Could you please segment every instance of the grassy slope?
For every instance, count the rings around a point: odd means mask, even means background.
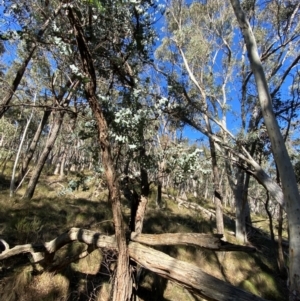
[[[89,189],[83,192],[80,188],[72,193],[62,194],[69,180],[77,177],[69,175],[69,179],[60,180],[56,177],[43,175],[32,202],[26,202],[20,198],[25,190],[20,189],[13,199],[9,198],[9,182],[7,178],[0,178],[0,236],[6,240],[11,245],[50,240],[72,226],[88,228],[109,234],[113,233],[112,219],[109,205],[107,201],[107,194],[104,189],[97,190],[93,180],[88,183]],[[108,300],[109,281],[114,265],[115,256],[109,252],[97,250],[87,257],[67,267],[56,274],[32,272],[33,267],[27,263],[24,267],[23,263],[28,262],[28,258],[11,259],[0,263],[0,300],[14,301],[21,300],[25,301],[34,300],[56,301],[73,300]],[[220,254],[191,247],[162,247],[161,250],[179,259],[194,263],[208,273],[232,284],[243,288],[270,300],[286,300],[285,296],[284,281],[277,275],[274,248],[266,238],[256,234],[253,238],[253,243],[260,250],[255,254],[247,254],[239,252]],[[148,205],[144,229],[143,233],[188,232],[199,232],[210,233],[214,231],[214,223],[203,218],[200,213],[179,207],[170,199],[165,199],[166,206],[165,210],[155,210],[154,194]],[[144,270],[141,275],[140,294],[141,300],[200,300],[182,288]],[[57,256],[57,262],[66,255],[75,254],[83,250],[84,246],[77,243],[62,249]],[[233,230],[235,226],[231,223],[226,225],[227,231],[227,240],[234,243]],[[125,201],[123,209],[127,220],[129,217],[129,208]],[[225,208],[230,214],[231,208]]]

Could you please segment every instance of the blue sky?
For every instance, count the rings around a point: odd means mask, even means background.
[[[228,96],[230,99],[229,104],[233,111],[233,113],[229,112],[227,118],[228,122],[228,127],[234,134],[238,131],[240,127],[240,120],[238,116],[240,112],[239,93],[229,93]],[[1,32],[5,31],[8,28],[18,30],[18,26],[14,23],[10,22],[12,21],[8,15],[4,16],[3,11],[4,7],[0,5],[0,28]],[[13,44],[6,43],[6,47],[9,51],[0,59],[9,66],[14,59],[15,61],[15,48]],[[189,127],[186,127],[183,133],[193,142],[204,137],[197,131]],[[164,25],[164,16],[156,22],[155,27],[159,35],[160,41],[163,37],[164,33],[162,29]],[[291,83],[291,77],[288,77],[285,82],[281,90],[281,95],[283,99],[288,97],[288,88]],[[165,0],[160,0],[159,3],[161,4],[165,4]],[[236,30],[239,31],[238,27]],[[159,42],[156,44],[159,45]]]
[[[241,82],[240,78],[236,78],[236,82],[231,83],[227,88],[232,89],[238,86],[237,90],[227,93],[228,100],[228,104],[231,110],[227,114],[227,124],[228,128],[232,133],[236,134],[240,130],[241,126],[241,121],[240,116],[241,106],[240,102],[241,94]],[[292,76],[288,76],[285,80],[280,90],[280,96],[282,100],[287,100],[291,97],[289,92],[289,88],[292,83]],[[184,128],[184,134],[189,137],[193,141],[203,138],[203,135],[189,127]],[[160,39],[162,39],[164,35],[163,31],[161,31],[164,25],[164,19],[162,18],[156,25],[157,30],[160,34]],[[235,32],[235,41],[237,44],[240,43],[241,35],[240,30],[238,27],[234,30]],[[241,52],[237,52],[236,49],[232,49],[233,51],[233,56],[241,58]],[[281,68],[283,71],[291,61],[294,58],[287,60]],[[219,56],[216,61],[217,65],[222,58]],[[167,1],[160,0],[159,3],[164,3]],[[191,3],[194,1],[186,1],[186,3]],[[268,30],[276,30],[273,28],[268,28]],[[250,116],[249,114],[248,119],[249,121]],[[296,70],[294,68],[294,73]]]

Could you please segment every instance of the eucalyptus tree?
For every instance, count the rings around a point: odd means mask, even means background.
[[[2,118],[0,122],[0,162],[1,172],[0,174],[2,175],[6,167],[7,162],[10,160],[14,153],[15,143],[17,131],[17,129],[13,124],[10,119],[6,118]]]
[[[259,42],[258,47],[261,60],[265,70],[269,85],[275,114],[276,118],[280,121],[280,127],[285,128],[284,133],[288,132],[290,122],[295,118],[295,113],[299,108],[299,104],[291,99],[293,87],[291,84],[290,95],[285,86],[289,81],[288,76],[295,77],[295,68],[299,63],[300,57],[296,50],[299,44],[299,27],[297,24],[299,17],[296,6],[291,5],[284,1],[274,1],[267,3],[259,1],[244,1],[243,7],[247,13],[254,33]],[[247,49],[246,44],[242,42],[240,50],[242,54],[239,74],[241,79],[241,94],[240,98],[241,108],[241,121],[244,137],[248,137],[247,145],[245,145],[251,156],[261,149],[260,145],[260,140],[264,135],[265,130],[262,120],[262,114],[258,104],[253,73],[246,58]],[[243,200],[247,199],[247,194],[250,174],[248,172],[245,179],[244,187]],[[277,30],[270,30],[272,27]]]
[[[21,96],[28,91],[33,84],[39,91],[37,106],[44,108],[53,106],[53,104],[48,102],[46,96],[51,86],[51,65],[55,63],[46,58],[51,56],[47,52],[47,46],[51,48],[48,37],[55,30],[53,21],[59,13],[63,3],[56,3],[52,2],[51,5],[47,5],[42,9],[38,3],[34,2],[11,1],[5,4],[6,30],[1,35],[2,39],[15,44],[15,49],[12,50],[19,59],[14,61],[11,68],[5,73],[4,79],[12,85],[7,85],[0,110],[0,118],[8,109],[13,100],[16,107],[12,110],[21,110],[21,108],[31,107],[33,104],[25,100],[28,98]],[[28,167],[40,138],[44,127],[50,115],[51,110],[46,109],[32,141],[27,149],[19,174],[19,182],[23,179],[28,170]],[[35,184],[30,186],[34,189],[39,176],[36,176]],[[52,81],[52,88],[55,84]],[[41,99],[44,103],[39,103]],[[44,35],[47,31],[48,35]],[[44,92],[40,93],[41,89]]]
[[[109,1],[87,5],[77,2],[65,6],[66,15],[65,19],[69,24],[69,39],[79,62],[73,65],[73,73],[82,79],[83,90],[94,116],[97,126],[102,162],[106,177],[109,193],[109,198],[112,208],[116,240],[119,254],[116,274],[114,278],[113,300],[130,300],[132,288],[129,267],[129,262],[125,231],[125,227],[121,210],[121,198],[119,180],[113,157],[109,125],[110,117],[107,112],[105,103],[98,100],[102,97],[110,99],[111,87],[117,87],[122,95],[138,92],[138,67],[141,60],[148,59],[148,46],[153,34],[150,27],[151,17],[145,13],[154,5],[151,1],[142,1],[138,3],[128,3]],[[99,81],[108,82],[108,89],[104,91],[99,89]],[[144,214],[137,209],[136,220],[140,220]],[[142,197],[138,205],[146,206]],[[138,133],[142,140],[143,133]]]
[[[41,136],[42,132],[46,125],[51,112],[51,110],[44,110],[43,115],[38,125],[35,133],[25,153],[23,159],[18,176],[18,182],[21,182],[24,178],[28,171],[29,165],[36,149]]]
[[[259,102],[266,127],[271,141],[273,154],[279,171],[283,190],[287,206],[286,205],[289,227],[289,276],[290,300],[299,300],[300,296],[300,252],[299,233],[300,225],[298,212],[300,211],[300,197],[295,175],[280,129],[276,120],[272,106],[272,100],[265,72],[262,65],[257,46],[255,37],[245,13],[241,7],[239,1],[231,0],[231,3],[242,31],[243,37],[245,41],[251,68],[255,78]],[[295,15],[299,13],[300,3],[295,4],[287,3],[292,6],[290,13]],[[290,29],[294,21],[292,17],[285,19],[287,29]]]
[[[22,104],[24,108],[31,108],[35,110],[35,116],[34,120],[35,126],[31,129],[31,133],[27,137],[27,143],[28,145],[26,149],[23,153],[23,157],[18,176],[18,182],[22,181],[28,172],[28,169],[36,149],[49,118],[53,104],[48,98],[48,92],[53,86],[53,82],[50,81],[51,65],[46,53],[45,56],[42,49],[40,50],[40,56],[32,58],[30,65],[31,68],[25,73],[19,86],[19,90],[25,89],[27,91],[36,91],[37,95],[37,101],[33,102],[28,101]],[[18,91],[14,94],[19,95]]]
[[[186,115],[198,119],[196,123],[201,124],[207,134],[211,153],[211,160],[213,173],[214,191],[214,197],[216,206],[217,226],[218,232],[224,234],[224,229],[222,211],[222,193],[220,187],[220,175],[217,156],[217,147],[215,141],[210,137],[218,132],[209,117],[211,115],[217,117],[221,126],[220,132],[225,142],[227,133],[223,131],[222,127],[226,127],[226,119],[228,108],[227,100],[228,96],[227,87],[232,75],[233,67],[233,60],[231,46],[233,35],[231,24],[232,13],[228,10],[228,5],[223,1],[218,1],[194,2],[188,5],[183,1],[179,0],[177,1],[172,1],[167,11],[167,32],[161,47],[156,52],[157,58],[165,60],[170,60],[174,65],[173,78],[169,76],[169,90],[179,102],[188,101],[188,111]],[[176,85],[176,81],[181,83]]]
[[[64,116],[66,112],[65,110],[69,104],[76,90],[77,85],[79,84],[78,80],[71,81],[71,78],[66,85],[67,91],[63,88],[60,92],[55,99],[61,108],[58,107],[56,111],[53,109],[53,119],[50,132],[49,134],[44,148],[33,171],[26,190],[23,197],[26,199],[32,199],[36,186],[45,163],[54,144],[56,140],[63,122]]]
[[[16,171],[22,148],[23,144],[27,134],[27,131],[28,129],[34,114],[34,109],[32,109],[32,111],[29,117],[28,117],[26,125],[22,134],[22,136],[18,149],[15,160],[12,172],[10,188],[10,197],[12,197],[14,195],[15,191],[15,175]],[[36,92],[34,96],[33,104],[35,104],[36,100]]]
[[[227,160],[228,173],[237,202],[237,234],[243,241],[245,236],[245,212],[249,177],[244,178],[243,170],[257,179],[280,205],[284,207],[284,199],[282,191],[278,184],[271,178],[254,158],[254,154],[250,146],[252,141],[258,141],[265,130],[261,126],[261,113],[255,104],[253,92],[253,74],[244,60],[245,48],[242,43],[237,43],[232,21],[233,15],[229,2],[194,2],[188,5],[181,1],[172,1],[167,15],[167,32],[171,32],[163,41],[161,48],[157,52],[157,57],[173,63],[171,70],[167,64],[168,69],[166,76],[169,81],[169,93],[178,100],[179,108],[170,112],[172,116],[192,126],[220,146],[219,150]],[[273,7],[272,18],[267,18],[263,3],[260,7],[260,22],[270,21],[271,25],[267,27],[264,22],[261,27],[254,26],[255,30],[259,31],[264,28],[261,33],[262,41],[266,40],[262,37],[269,32],[270,43],[265,45],[266,54],[264,61],[269,69],[268,73],[273,83],[273,97],[279,92],[287,78],[288,74],[293,74],[293,68],[299,63],[299,58],[293,50],[297,47],[299,38],[297,23],[296,7],[290,13],[291,18],[286,27],[284,22],[276,22],[282,13],[279,8],[276,12],[274,1],[267,4]],[[226,118],[231,111],[229,101],[241,99],[241,114],[233,112],[235,116],[241,116],[240,122],[243,127],[242,131],[237,132],[230,124]],[[198,94],[202,95],[201,90],[206,92],[206,100],[210,106],[199,105]],[[212,122],[213,131],[209,131],[204,122],[205,118]],[[269,28],[278,28],[278,38]],[[236,169],[229,165],[229,161],[240,168],[234,173]],[[204,16],[198,24],[196,14]],[[203,119],[194,118],[196,111]],[[232,76],[234,71],[235,76],[242,75],[236,79]],[[253,17],[254,12],[249,5]],[[255,25],[256,18],[252,18]],[[278,110],[279,115],[283,110]],[[210,49],[208,45],[214,45]],[[249,119],[249,125],[245,125]],[[269,58],[271,64],[267,63]]]
[[[5,40],[14,39],[26,43],[26,52],[22,60],[19,65],[14,78],[7,90],[1,103],[0,112],[0,119],[8,109],[10,102],[14,95],[23,77],[27,67],[36,51],[38,49],[39,43],[47,29],[50,27],[53,18],[55,18],[59,13],[63,3],[58,3],[57,7],[51,11],[50,7],[47,6],[42,8],[37,3],[33,2],[28,3],[28,1],[11,1],[6,3],[5,12],[9,17],[6,23],[14,23],[14,27],[12,24],[7,24],[8,30],[1,34],[1,39]],[[31,15],[35,15],[34,23],[32,21]],[[55,3],[51,1],[51,9],[53,4],[55,7]],[[21,27],[21,31],[17,29]]]

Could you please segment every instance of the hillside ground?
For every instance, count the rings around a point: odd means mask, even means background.
[[[79,227],[95,230],[107,234],[113,234],[112,216],[104,185],[98,185],[99,179],[91,178],[83,184],[80,180],[80,175],[69,175],[63,179],[53,176],[43,174],[37,187],[34,197],[30,202],[22,199],[26,182],[13,198],[9,198],[9,179],[7,173],[0,177],[0,238],[5,239],[11,246],[28,243],[34,243],[51,240],[71,227]],[[0,262],[0,300],[13,301],[63,301],[88,300],[103,301],[108,300],[110,283],[114,268],[115,254],[104,250],[96,250],[87,257],[71,264],[54,273],[46,272],[40,273],[33,268],[27,256],[13,258]],[[262,232],[249,233],[251,243],[259,250],[255,253],[251,254],[240,252],[234,252],[218,253],[193,247],[180,246],[176,247],[162,247],[161,250],[178,259],[193,263],[209,274],[256,294],[266,299],[282,301],[287,299],[286,280],[280,278],[277,268],[276,259],[276,247],[272,244],[267,232],[268,226],[267,216],[253,216],[253,220],[260,221],[254,224]],[[157,210],[155,206],[155,192],[153,188],[147,209],[143,232],[147,233],[188,232],[211,233],[215,231],[214,221],[206,220],[199,212],[179,207],[172,198],[164,197],[165,209]],[[159,277],[148,271],[143,270],[140,278],[139,299],[144,301],[157,300],[175,301],[190,300],[202,300],[176,284]],[[234,213],[232,208],[223,208],[228,217],[226,221],[226,240],[235,243],[233,218]],[[85,246],[79,243],[75,243],[62,249],[57,255],[57,261],[82,251]],[[203,200],[192,199],[205,207],[213,210],[213,203]],[[123,211],[128,223],[129,217],[129,205],[124,199]],[[78,189],[73,190],[67,185],[72,180],[79,183]]]

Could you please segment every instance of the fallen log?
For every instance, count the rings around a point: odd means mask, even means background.
[[[244,246],[232,244],[221,240],[223,236],[222,234],[214,234],[192,233],[175,233],[153,234],[138,234],[132,231],[131,236],[131,241],[138,242],[150,246],[173,245],[189,245],[207,249],[217,251],[232,251],[255,252],[256,248],[248,246]]]
[[[115,237],[111,236],[103,235],[97,232],[89,230],[78,228],[71,228],[70,230],[60,235],[56,238],[49,242],[42,244],[32,244],[18,245],[14,247],[9,249],[5,249],[0,255],[0,261],[8,258],[14,256],[21,254],[28,253],[32,254],[33,258],[38,254],[42,252],[50,254],[53,254],[65,245],[70,243],[76,241],[84,243],[88,245],[93,245],[99,248],[117,249]]]
[[[194,265],[183,261],[178,260],[167,255],[162,252],[158,251],[135,242],[131,242],[129,245],[129,256],[136,262],[144,268],[149,270],[163,277],[176,282],[191,291],[209,300],[228,301],[261,301],[266,300],[259,297],[212,276],[202,271],[201,269]]]
[[[98,248],[116,249],[116,242],[114,236],[109,236],[90,230],[78,228],[71,228],[70,230],[60,235],[51,241],[43,244],[30,244],[20,245],[10,248],[6,242],[6,249],[0,253],[0,260],[3,260],[13,256],[26,253],[37,254],[41,252],[45,252],[49,254],[54,253],[66,244],[76,241],[84,243],[88,245],[93,245]],[[168,245],[190,245],[217,251],[235,251],[256,252],[255,248],[251,247],[236,245],[221,241],[222,235],[218,234],[188,233],[176,233],[154,234],[141,234],[137,235],[134,231],[131,235],[131,240],[151,246]]]
[[[212,235],[213,234],[191,233],[175,233],[153,234],[138,234],[132,231],[131,236],[131,240],[137,242],[145,244],[150,246],[167,245],[190,245],[204,248],[214,250],[218,250],[221,245],[221,241],[220,241],[223,236],[222,234],[218,234]]]
[[[263,299],[242,290],[230,284],[216,278],[204,272],[198,267],[190,263],[178,260],[167,255],[159,251],[136,242],[129,242],[128,247],[129,257],[144,268],[156,273],[161,276],[176,282],[193,292],[210,300],[223,301],[263,301]],[[44,261],[51,266],[51,262],[49,262],[49,258],[53,260],[55,252],[64,246],[72,242],[77,241],[84,243],[91,247],[91,251],[97,248],[105,248],[117,250],[116,240],[114,236],[106,236],[94,231],[77,228],[73,228],[49,242],[38,245],[27,244],[4,250],[0,255],[1,260],[20,254],[31,253],[33,263],[40,263]],[[180,245],[180,238],[189,237],[191,240],[192,234],[178,234],[178,237],[173,235],[174,242],[177,241]],[[206,234],[202,234],[208,241],[215,241],[216,245],[218,244],[217,239],[220,239],[220,235],[211,236],[210,240]],[[144,236],[145,243],[148,243],[144,235],[135,235],[136,238]],[[163,245],[162,236],[157,240]],[[191,243],[185,238],[185,245]],[[152,235],[152,241],[155,241],[155,235]],[[87,256],[90,252],[84,252]],[[170,238],[168,242],[173,241]],[[223,247],[221,242],[220,247]],[[199,235],[193,234],[200,237]]]

